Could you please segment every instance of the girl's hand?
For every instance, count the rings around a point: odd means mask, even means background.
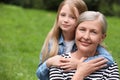
[[[77,64],[79,64],[79,60],[72,57],[73,58],[65,58],[61,59],[61,63],[62,61],[61,66],[60,68],[64,69],[65,72],[75,69],[77,69]]]
[[[65,58],[59,55],[55,55],[57,56],[54,56],[50,58],[46,61],[47,67],[55,66],[56,67],[60,67],[62,63],[61,60]]]

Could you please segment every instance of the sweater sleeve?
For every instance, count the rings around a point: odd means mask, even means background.
[[[107,68],[105,74],[108,78],[106,79],[108,80],[120,80],[120,76],[119,71],[117,64],[118,63],[116,63],[112,64],[112,65],[108,67],[108,70]],[[107,74],[108,75],[106,75],[106,74]]]
[[[48,80],[49,76],[49,69],[46,64],[46,62],[42,63],[41,63],[38,68],[36,72],[37,77],[41,80]]]

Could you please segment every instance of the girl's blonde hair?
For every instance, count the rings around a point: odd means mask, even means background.
[[[83,0],[64,0],[60,5],[58,9],[57,16],[54,24],[51,30],[48,34],[44,43],[41,51],[42,55],[42,62],[43,62],[50,57],[54,56],[58,54],[59,47],[58,40],[59,42],[59,38],[61,34],[61,30],[58,25],[58,22],[59,14],[62,8],[65,4],[68,4],[72,12],[76,18],[77,20],[77,16],[75,15],[74,6],[78,11],[80,15],[81,13],[88,10],[87,7],[87,6]],[[52,42],[50,45],[50,40]]]

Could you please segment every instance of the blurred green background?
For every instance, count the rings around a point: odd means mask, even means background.
[[[39,62],[39,57],[41,48],[45,38],[47,34],[51,28],[54,22],[56,15],[56,11],[59,4],[62,0],[16,0],[1,0],[0,3],[0,80],[37,80],[36,74],[36,70],[38,66]],[[119,7],[120,1],[116,0],[113,0],[113,1],[110,7],[107,2],[105,2],[102,0],[85,0],[88,5],[90,11],[91,10],[98,10],[104,13],[106,16],[108,23],[108,34],[106,40],[105,38],[105,43],[107,46],[108,50],[112,55],[114,59],[118,64],[119,68],[120,68],[120,44],[120,37],[119,33],[120,27],[120,16],[120,5]],[[52,2],[51,8],[47,6],[51,6],[47,4],[51,4],[50,1]],[[99,4],[97,3],[100,3],[98,7],[93,7],[95,6]],[[104,6],[99,6],[102,4],[104,4]],[[108,1],[112,1],[110,0],[105,0]],[[90,4],[91,2],[91,6]],[[54,4],[54,8],[53,6]]]

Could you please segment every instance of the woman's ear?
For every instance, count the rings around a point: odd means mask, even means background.
[[[106,37],[106,34],[104,34],[102,35],[101,44],[103,42]]]

